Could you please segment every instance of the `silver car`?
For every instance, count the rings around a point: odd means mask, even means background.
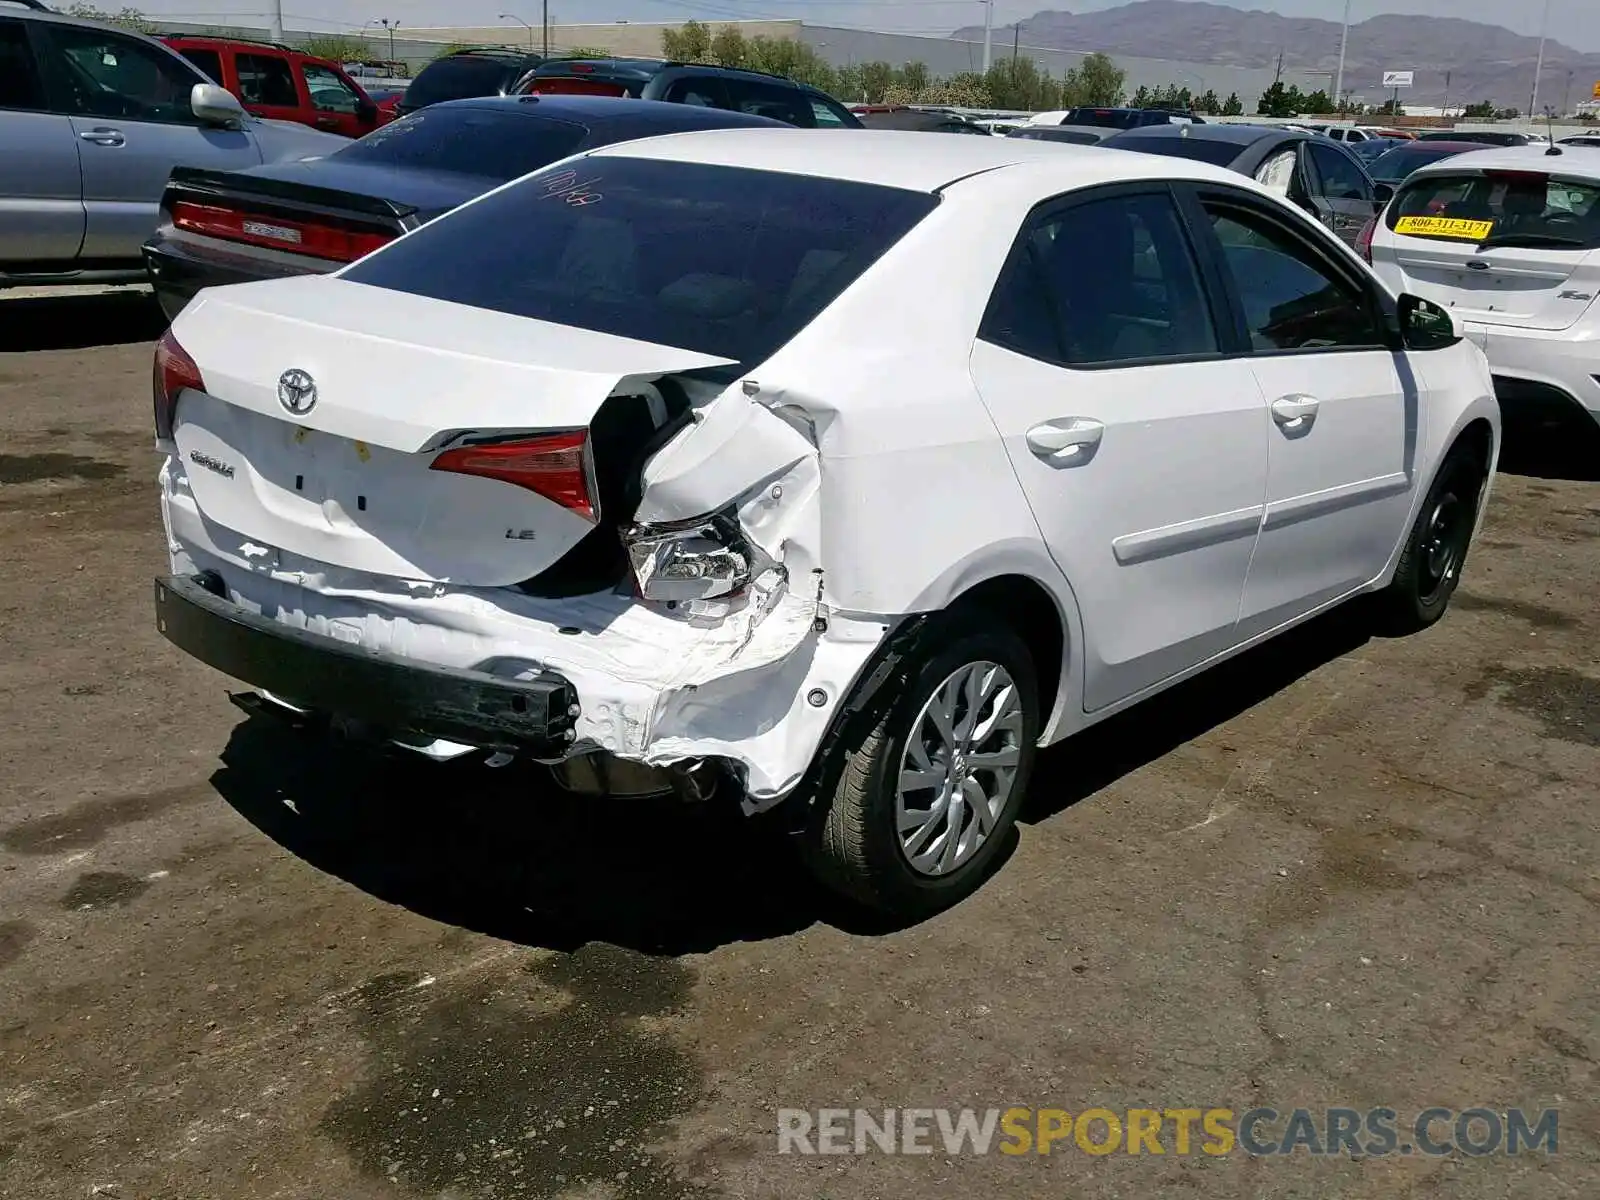
[[[0,284],[140,280],[144,274],[141,246],[157,227],[160,199],[173,166],[231,169],[316,157],[348,143],[348,139],[291,124],[249,117],[235,98],[162,43],[135,33],[47,11],[38,0],[0,0]]]

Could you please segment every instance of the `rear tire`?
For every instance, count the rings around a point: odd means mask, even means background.
[[[920,919],[950,907],[981,885],[1010,835],[1030,779],[1040,727],[1036,669],[1025,643],[992,612],[971,608],[938,615],[918,639],[898,686],[881,693],[842,735],[821,773],[824,808],[800,834],[806,864],[827,888],[896,921]]]
[[[1457,447],[1449,453],[1420,508],[1390,584],[1376,596],[1380,626],[1397,637],[1421,631],[1438,621],[1443,615],[1458,584],[1470,543],[1487,474],[1486,465],[1470,450]]]

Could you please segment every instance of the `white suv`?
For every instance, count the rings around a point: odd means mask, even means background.
[[[1445,306],[1461,321],[1467,336],[1485,350],[1507,417],[1583,410],[1600,421],[1600,222],[1600,148],[1524,146],[1465,153],[1421,168],[1408,178],[1375,226],[1370,258],[1379,276],[1394,290],[1415,292]]]
[[[1357,257],[1310,218],[1239,175],[1197,162],[1003,139],[776,129],[691,133],[608,146],[511,182],[336,273],[203,290],[178,318],[157,352],[155,402],[171,572],[155,582],[157,623],[169,641],[258,689],[257,709],[324,713],[436,758],[475,754],[549,763],[563,786],[613,797],[673,789],[786,813],[820,876],[857,900],[912,917],[952,903],[979,883],[1012,829],[1037,751],[1348,598],[1374,591],[1393,625],[1415,630],[1439,618],[1453,593],[1497,460],[1498,414],[1484,361],[1435,304],[1387,294]]]

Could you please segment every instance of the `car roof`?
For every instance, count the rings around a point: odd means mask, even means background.
[[[1420,167],[1411,178],[1463,170],[1538,170],[1556,174],[1600,179],[1600,148],[1563,146],[1559,155],[1551,155],[1547,144],[1475,149]],[[1479,148],[1483,143],[1466,143]],[[1428,145],[1439,146],[1441,142],[1433,141]]]
[[[1168,139],[1180,137],[1232,144],[1244,147],[1270,136],[1279,136],[1287,140],[1302,140],[1317,136],[1301,130],[1284,127],[1263,126],[1238,123],[1208,123],[1200,125],[1178,124],[1161,124],[1142,126],[1122,131],[1116,135],[1117,140],[1127,142],[1145,138]]]
[[[1032,139],[949,136],[917,131],[878,130],[846,132],[788,127],[769,130],[730,129],[689,133],[638,143],[616,144],[594,151],[594,157],[635,157],[772,171],[932,192],[961,179],[1007,166],[1043,162],[1080,168],[1085,184],[1119,179],[1182,178],[1239,183],[1239,175],[1204,163]]]
[[[592,127],[618,123],[647,123],[664,131],[715,129],[743,126],[766,129],[787,129],[791,127],[780,121],[751,114],[687,104],[619,97],[556,94],[545,95],[474,97],[440,102],[421,111],[440,109],[474,109],[522,112],[534,116],[582,122]]]

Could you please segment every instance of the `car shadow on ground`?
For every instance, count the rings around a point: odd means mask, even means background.
[[[784,937],[819,922],[865,937],[903,929],[836,900],[811,883],[781,829],[745,820],[729,807],[690,806],[676,800],[597,800],[563,793],[537,766],[493,769],[464,764],[437,766],[399,752],[383,752],[292,729],[272,718],[254,718],[236,727],[212,781],[223,798],[263,833],[313,866],[420,915],[525,945],[568,951],[598,940],[655,955],[705,952],[727,943]],[[1044,820],[1261,701],[1368,639],[1368,621],[1359,607],[1347,606],[1042,754],[1025,822]]]
[[[1600,481],[1600,425],[1585,412],[1575,412],[1572,416],[1544,422],[1537,422],[1511,417],[1503,418],[1502,445],[1498,469],[1504,473],[1540,479],[1588,482]]]
[[[132,289],[91,295],[35,296],[8,296],[5,290],[0,290],[0,353],[23,353],[44,350],[69,350],[155,341],[165,330],[168,323],[158,303],[148,291]]]

